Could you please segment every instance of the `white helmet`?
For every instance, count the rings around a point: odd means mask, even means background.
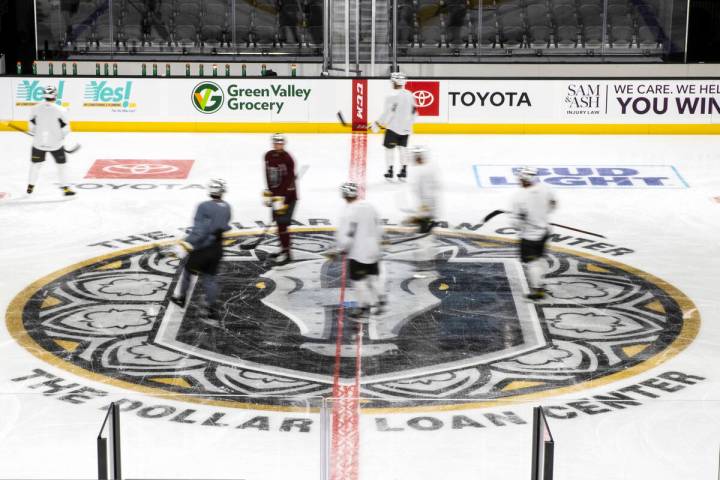
[[[286,140],[285,136],[279,133],[274,133],[271,138],[271,142],[274,144],[278,143],[285,144]]]
[[[227,190],[226,184],[225,180],[217,178],[209,180],[208,184],[207,189],[210,195],[214,197],[221,197]]]
[[[346,199],[349,198],[357,198],[358,194],[358,187],[356,183],[350,182],[346,182],[341,185],[340,189],[342,197]]]
[[[394,86],[404,86],[407,80],[407,78],[405,74],[401,72],[392,72],[390,78],[391,81]]]
[[[414,159],[417,157],[421,157],[424,161],[426,158],[426,154],[428,153],[428,149],[424,146],[418,145],[414,145],[408,149],[412,158]]]
[[[517,175],[520,180],[530,183],[534,183],[537,179],[538,172],[536,168],[527,166],[523,166],[517,171]]]
[[[52,101],[56,100],[57,96],[57,89],[53,86],[49,86],[44,89],[44,90],[43,98],[48,101]]]

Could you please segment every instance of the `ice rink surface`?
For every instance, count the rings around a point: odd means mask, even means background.
[[[418,287],[396,278],[403,298],[390,306],[396,313],[439,298],[432,336],[422,320],[400,331],[393,347],[383,346],[379,332],[368,328],[359,385],[369,407],[362,406],[356,428],[354,469],[336,479],[529,479],[531,407],[545,405],[556,444],[556,480],[716,479],[720,433],[719,307],[717,279],[720,263],[720,138],[713,136],[572,136],[414,135],[410,142],[427,146],[442,178],[441,218],[449,228],[439,233],[440,250],[468,255],[433,284]],[[234,303],[236,324],[233,331],[212,331],[168,308],[166,298],[173,265],[153,259],[148,247],[191,224],[194,207],[207,196],[201,186],[214,176],[227,179],[236,235],[257,234],[268,214],[260,203],[264,182],[261,156],[269,149],[269,134],[75,133],[83,149],[69,157],[68,178],[78,193],[71,201],[61,198],[54,162],[46,161],[33,197],[25,197],[31,141],[19,133],[0,133],[0,308],[6,318],[0,333],[0,478],[95,478],[95,439],[108,401],[121,401],[123,408],[123,467],[127,478],[320,479],[322,431],[317,405],[332,392],[332,356],[304,343],[285,352],[283,330],[302,320],[247,328],[241,303]],[[366,152],[347,135],[289,134],[287,148],[298,164],[310,167],[301,181],[295,218],[308,246],[298,258],[319,264],[313,245],[322,247],[342,206],[337,187],[353,173],[390,226],[401,223],[408,205],[407,184],[384,181],[384,154],[379,134],[368,136]],[[552,307],[515,301],[492,318],[493,306],[478,300],[485,293],[512,300],[526,284],[514,252],[508,217],[502,214],[480,229],[472,229],[490,210],[507,209],[516,186],[503,185],[512,166],[542,166],[553,180],[560,205],[552,221],[605,235],[603,240],[556,227],[551,245],[552,272],[560,278],[573,270],[580,280],[551,282]],[[97,160],[194,161],[186,178],[85,178]],[[150,261],[160,306],[121,311],[138,291],[139,271],[96,286],[83,275],[144,267]],[[186,346],[181,356],[163,336],[168,329],[154,324],[148,337],[133,336],[153,314],[181,330],[172,340]],[[257,300],[274,277],[264,270],[251,278],[257,305],[272,308],[272,300]],[[143,337],[142,343],[119,346],[103,328],[123,332],[122,341]],[[371,345],[398,350],[394,357],[375,357]],[[487,325],[468,324],[472,311],[487,316]],[[264,342],[267,347],[250,362],[244,355]],[[137,323],[102,323],[114,315]],[[503,265],[506,279],[486,265]],[[245,395],[275,399],[241,401]],[[528,344],[521,353],[501,352]],[[614,297],[600,306],[596,297]],[[273,382],[288,385],[265,391]],[[343,361],[355,361],[351,348]],[[443,328],[444,314],[453,327]]]

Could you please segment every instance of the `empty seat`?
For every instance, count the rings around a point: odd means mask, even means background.
[[[66,43],[71,44],[77,45],[86,42],[91,39],[92,34],[92,30],[91,25],[82,23],[78,24],[72,24],[67,27],[65,39]]]
[[[640,48],[657,48],[661,47],[662,40],[660,35],[660,31],[657,26],[647,25],[643,25],[638,28],[637,43]]]
[[[434,46],[436,47],[441,46],[445,39],[444,29],[444,25],[440,17],[435,16],[419,24],[419,42],[421,46],[431,47]]]
[[[222,26],[218,25],[204,25],[200,28],[199,35],[201,44],[206,45],[211,45],[224,44],[225,40],[224,30]]]
[[[577,47],[578,43],[578,31],[575,26],[567,25],[563,25],[556,28],[556,33],[555,42],[558,48],[573,48]]]
[[[610,29],[609,43],[612,48],[630,48],[633,43],[633,38],[634,36],[632,27],[624,25],[613,25]]]
[[[582,38],[584,47],[589,49],[592,48],[601,48],[603,45],[603,33],[602,26],[590,25],[583,28]]]
[[[169,45],[172,40],[171,30],[171,24],[167,23],[157,22],[152,22],[148,31],[146,39],[150,45],[159,45],[164,44]]]
[[[490,47],[494,48],[499,45],[498,31],[494,21],[493,22],[483,23],[480,30],[478,42],[481,47]]]
[[[110,36],[110,31],[109,16],[103,16],[96,21],[93,31],[93,40],[97,46],[104,45],[108,45],[112,43],[112,40]]]
[[[144,44],[144,34],[140,25],[126,25],[122,27],[122,40],[126,45],[130,45],[134,46],[139,44],[142,45]]]
[[[576,8],[565,5],[561,5],[553,7],[552,14],[553,23],[558,27],[560,26],[567,25],[573,26],[577,25],[577,17],[575,9]]]
[[[175,16],[175,21],[176,25],[193,25],[197,27],[200,23],[200,7],[197,3],[184,1],[177,6]]]
[[[250,17],[238,17],[236,14],[235,35],[235,45],[240,46],[248,46],[251,40],[250,34],[251,32],[251,28]]]
[[[500,17],[507,15],[521,15],[522,9],[521,5],[518,3],[511,2],[513,3],[506,3],[500,4],[497,8],[497,15]]]
[[[578,9],[580,23],[584,26],[599,26],[603,24],[603,18],[602,11],[599,7],[592,5],[583,5]]]
[[[183,46],[195,45],[197,42],[197,29],[196,25],[192,24],[179,24],[174,26],[173,39],[175,44]]]
[[[500,42],[504,48],[523,48],[525,41],[525,35],[524,28],[517,26],[503,26],[500,31]]]
[[[524,23],[521,11],[519,10],[512,10],[514,11],[509,11],[504,14],[498,14],[497,18],[498,24],[502,27],[517,27],[521,28],[524,27]]]
[[[170,23],[174,21],[175,15],[175,10],[174,5],[170,2],[164,2],[159,9],[155,11],[154,17],[157,18],[159,17],[163,22]]]
[[[205,17],[217,17],[226,18],[228,11],[228,7],[226,3],[220,2],[208,2],[205,7],[204,12]]]
[[[534,5],[528,5],[526,9],[526,16],[528,25],[551,25],[549,12],[547,8],[544,4],[536,4]]]
[[[529,47],[538,49],[541,48],[549,48],[553,40],[553,32],[551,27],[547,25],[533,25],[528,28],[528,38],[527,42]]]

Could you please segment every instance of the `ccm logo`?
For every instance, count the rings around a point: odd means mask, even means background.
[[[358,82],[356,85],[356,91],[355,112],[356,118],[362,120],[364,117],[364,84]]]

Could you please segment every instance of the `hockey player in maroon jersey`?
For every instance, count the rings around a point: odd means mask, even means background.
[[[288,228],[291,223],[293,214],[297,199],[295,164],[293,158],[284,148],[286,141],[284,136],[278,133],[272,136],[272,149],[265,154],[265,168],[267,184],[267,189],[264,193],[265,205],[273,208],[273,219],[277,225],[282,250],[272,257],[276,266],[282,266],[292,261],[290,247],[290,235]]]

